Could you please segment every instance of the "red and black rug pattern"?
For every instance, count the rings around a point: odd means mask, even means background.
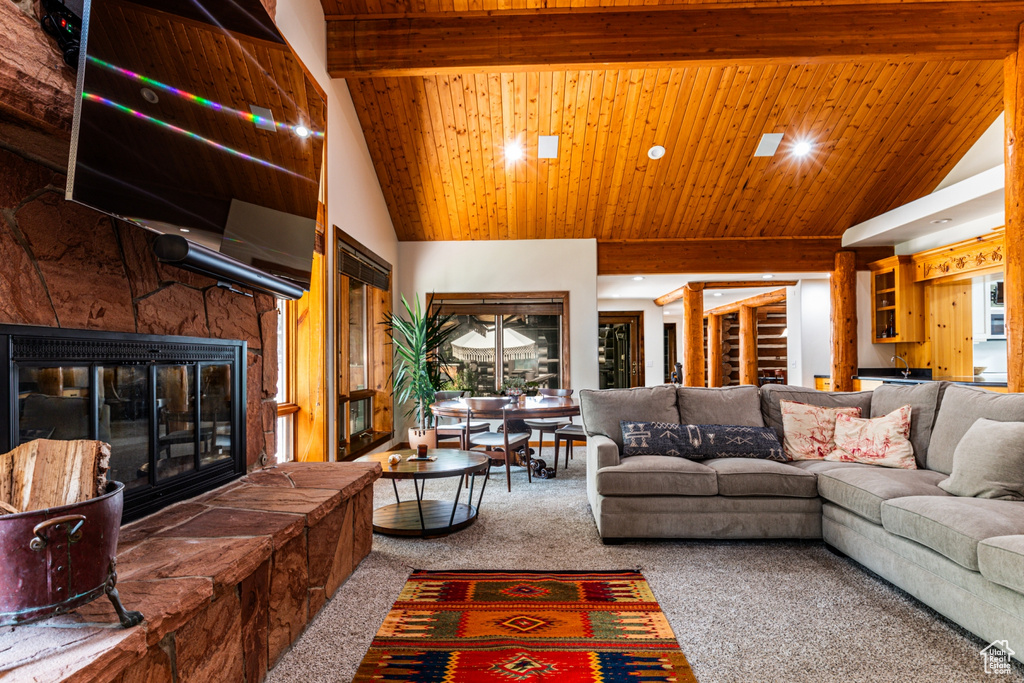
[[[635,571],[593,572],[554,572],[416,571],[411,575],[364,658],[353,681],[400,681],[412,683],[506,683],[548,681],[563,683],[691,682],[696,680],[668,622],[642,574]]]

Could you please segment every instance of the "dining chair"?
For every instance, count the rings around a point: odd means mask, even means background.
[[[585,444],[587,440],[587,435],[582,425],[571,423],[559,428],[555,432],[555,445],[554,468],[557,476],[558,463],[560,446],[560,441],[565,441],[566,445],[565,462],[564,468],[567,468],[569,460],[572,456],[572,450],[577,440]]]
[[[529,419],[524,421],[527,427],[533,430],[537,430],[539,433],[538,451],[537,456],[539,459],[542,455],[545,433],[555,433],[557,429],[572,423],[572,418],[558,417],[556,418],[543,418]],[[573,394],[573,389],[555,389],[543,388],[538,390],[538,395],[545,397],[553,397],[568,398]]]
[[[486,455],[492,460],[503,460],[505,465],[507,486],[508,491],[511,492],[511,455],[517,451],[521,453],[527,471],[528,481],[532,483],[532,477],[529,447],[531,432],[513,432],[510,428],[510,421],[508,411],[509,399],[505,397],[482,397],[478,398],[466,398],[467,410],[467,424],[471,424],[473,411],[501,409],[502,415],[502,431],[496,432],[471,433],[467,426],[464,438],[470,451],[476,447],[482,447]]]
[[[490,424],[486,422],[472,422],[468,420],[442,424],[440,420],[445,418],[437,417],[438,423],[436,427],[436,433],[438,442],[451,439],[459,439],[460,449],[467,450],[469,445],[464,439],[467,426],[471,434],[490,431]],[[455,400],[466,395],[467,391],[439,391],[435,393],[435,401]]]

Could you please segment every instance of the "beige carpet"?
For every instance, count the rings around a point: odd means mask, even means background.
[[[815,542],[646,542],[604,547],[600,542],[586,498],[583,449],[577,449],[575,461],[554,480],[527,482],[525,470],[513,471],[512,494],[505,492],[504,470],[494,469],[477,524],[444,539],[424,540],[375,536],[373,550],[267,678],[270,683],[349,681],[412,568],[433,569],[642,569],[672,626],[700,682],[791,682],[805,681],[882,682],[1024,681],[1024,667],[1018,665],[1013,676],[985,676],[978,651],[986,645],[894,587]],[[391,482],[380,480],[375,491],[376,505],[393,501]],[[442,497],[454,492],[444,481],[428,481],[426,497]],[[411,484],[406,482],[401,494],[412,496]]]

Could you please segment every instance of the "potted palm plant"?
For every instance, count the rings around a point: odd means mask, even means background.
[[[456,326],[448,324],[454,316],[441,314],[431,306],[432,294],[424,310],[416,297],[413,306],[402,296],[404,316],[390,312],[386,314],[383,322],[394,349],[393,385],[397,401],[411,405],[406,414],[415,414],[416,426],[409,429],[409,442],[412,449],[423,443],[429,448],[436,447],[436,432],[429,409],[437,389],[451,379],[442,370],[445,363],[441,353],[442,346],[458,331]]]

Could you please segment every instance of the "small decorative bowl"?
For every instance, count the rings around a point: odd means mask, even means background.
[[[397,454],[391,454],[388,459],[389,465],[392,467],[394,467],[401,463],[402,459],[401,455]]]

